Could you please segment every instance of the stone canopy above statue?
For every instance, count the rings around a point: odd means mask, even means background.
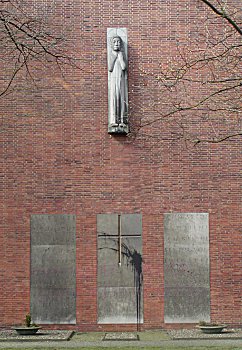
[[[107,28],[107,49],[108,71],[108,132],[111,134],[126,134],[129,132],[128,119],[128,73],[127,75],[128,67],[128,60],[127,37],[127,28]]]

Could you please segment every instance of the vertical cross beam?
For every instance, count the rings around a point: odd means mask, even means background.
[[[119,246],[119,259],[118,264],[121,268],[122,262],[122,240],[121,225],[121,216],[119,213],[118,218],[118,240],[119,244],[118,242]]]

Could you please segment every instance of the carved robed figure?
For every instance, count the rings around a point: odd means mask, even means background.
[[[122,133],[126,134],[128,131],[128,119],[127,121],[128,113],[128,99],[127,76],[127,59],[125,56],[124,44],[122,39],[119,35],[115,35],[110,38],[110,49],[108,53],[108,60],[109,82],[109,133]]]

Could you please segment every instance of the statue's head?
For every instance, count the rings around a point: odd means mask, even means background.
[[[121,37],[117,36],[113,36],[111,39],[111,46],[114,51],[120,51],[122,47],[123,42],[122,41]]]

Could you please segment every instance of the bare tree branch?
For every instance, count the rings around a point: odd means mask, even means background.
[[[234,20],[228,15],[224,9],[222,11],[217,9],[211,2],[212,1],[204,0],[200,0],[205,4],[215,13],[219,16],[227,20],[240,35],[242,35],[242,30]]]
[[[224,137],[212,139],[199,139],[193,140],[193,142],[195,146],[199,144],[200,143],[221,143],[232,138],[239,137],[237,136],[242,136],[242,132],[237,132],[239,133],[230,134],[232,135],[227,135]]]
[[[28,77],[32,80],[34,80],[34,76],[32,72],[36,63],[40,63],[44,65],[56,63],[57,67],[61,70],[63,65],[69,65],[80,69],[78,64],[79,60],[66,53],[65,42],[64,38],[51,32],[51,25],[49,25],[41,19],[32,16],[25,12],[22,3],[17,0],[0,0],[0,4],[2,4],[2,8],[0,8],[0,42],[1,46],[0,55],[0,59],[9,70],[12,65],[12,73],[5,77],[6,85],[0,93],[0,97],[3,97],[9,90],[11,86],[20,72],[25,71]]]
[[[183,107],[180,105],[176,106],[175,105],[173,110],[169,111],[170,112],[166,114],[162,114],[162,113],[159,109],[155,109],[157,113],[161,114],[161,116],[151,121],[144,123],[141,127],[149,126],[150,125],[156,123],[161,120],[165,119],[174,115],[177,113],[187,111],[194,110],[198,110],[198,107],[202,106],[207,100],[209,100],[216,95],[224,93],[230,91],[228,90],[233,90],[242,86],[242,81],[238,84],[233,86],[218,90],[212,93],[204,98],[200,100],[196,103],[192,105]],[[216,108],[215,111],[219,110],[220,109]]]
[[[134,122],[133,128],[137,137],[159,137],[163,139],[167,139],[167,132],[164,137],[164,129],[168,129],[173,140],[184,140],[186,144],[190,142],[196,145],[202,143],[220,143],[241,136],[240,126],[242,111],[241,101],[242,97],[241,42],[238,36],[239,16],[236,6],[226,9],[225,17],[226,21],[221,22],[222,12],[219,1],[214,7],[215,1],[201,1],[205,4],[203,13],[206,19],[203,27],[198,19],[197,26],[197,33],[194,40],[187,44],[177,42],[177,54],[170,58],[167,62],[163,60],[159,65],[159,69],[150,72],[145,69],[139,68],[143,82],[139,88],[140,93],[146,96],[145,101],[139,98],[140,117],[139,122]],[[218,10],[217,17],[212,16],[214,9]],[[236,25],[231,25],[231,21],[227,20],[230,16]],[[207,6],[211,4],[214,8]],[[235,5],[239,4],[235,0]]]

